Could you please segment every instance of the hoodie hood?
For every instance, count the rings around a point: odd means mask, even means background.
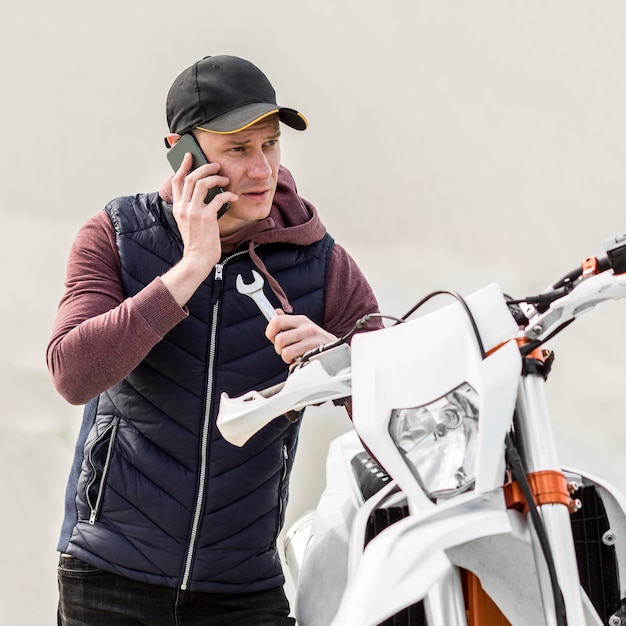
[[[306,246],[321,240],[326,233],[326,228],[322,223],[314,206],[309,202],[298,195],[295,182],[289,170],[281,165],[279,170],[276,190],[272,207],[267,218],[245,226],[237,231],[221,238],[223,249],[233,250],[247,245],[252,259],[258,269],[262,272],[287,313],[293,310],[284,292],[278,283],[269,273],[255,251],[255,247],[260,244],[285,243]],[[164,201],[171,205],[173,201],[170,176],[158,192]]]

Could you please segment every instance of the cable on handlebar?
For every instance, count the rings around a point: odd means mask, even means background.
[[[533,296],[517,299],[505,296],[506,303],[514,317],[520,326],[524,326],[529,320],[526,314],[516,315],[517,308],[521,311],[517,305],[524,303],[533,306],[537,313],[541,314],[547,311],[552,303],[570,294],[579,282],[592,275],[596,275],[611,269],[615,270],[616,263],[609,257],[589,257],[577,268],[571,271],[552,286],[552,290]],[[520,350],[523,356],[528,354],[566,328],[574,320],[572,319],[559,326],[543,339],[534,341],[527,344]]]
[[[508,306],[524,303],[535,306],[538,313],[543,313],[548,309],[551,303],[567,295],[571,292],[574,286],[574,283],[567,283],[567,284],[552,291],[543,293],[535,296],[530,296],[518,299],[513,299],[507,298],[506,302]]]
[[[362,317],[354,324],[353,328],[344,335],[335,341],[327,344],[324,344],[305,353],[299,361],[300,364],[304,363],[314,356],[348,342],[355,333],[373,319],[377,318],[394,320],[397,323],[401,323],[406,320],[392,316],[379,313],[371,313]]]
[[[564,287],[569,284],[574,282],[583,275],[584,267],[585,266],[582,265],[571,271],[555,283],[552,285],[553,289],[558,289]],[[596,258],[597,266],[597,272],[599,273],[611,269],[612,266],[607,256]]]
[[[443,290],[438,290],[429,294],[421,300],[404,315],[401,317],[402,321],[406,321],[408,317],[412,314],[432,298],[439,295],[450,295],[458,301],[464,309],[470,321],[478,346],[483,361],[486,357],[486,352],[474,317],[465,300],[457,293],[453,291]]]
[[[529,354],[534,350],[542,345],[551,339],[563,330],[573,322],[574,318],[565,322],[557,328],[544,338],[540,340],[532,341],[520,347],[520,352],[523,357]]]
[[[571,293],[580,277],[584,278],[591,274],[598,274],[608,270],[613,267],[608,257],[591,257],[583,262],[580,266],[571,271],[552,285],[552,290],[537,295],[518,299],[506,298],[506,302],[509,306],[525,303],[534,306],[537,312],[540,313],[547,311],[551,304],[557,300]]]

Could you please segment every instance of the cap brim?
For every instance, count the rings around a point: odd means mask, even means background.
[[[278,114],[280,121],[297,130],[305,130],[308,125],[306,118],[300,113],[293,109],[282,107],[269,103],[254,103],[236,109],[197,126],[199,129],[219,134],[230,134],[242,131],[265,118],[273,114]]]

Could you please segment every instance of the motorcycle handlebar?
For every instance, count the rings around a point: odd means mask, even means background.
[[[558,289],[566,286],[572,283],[582,276],[587,267],[593,266],[593,273],[600,273],[613,268],[614,274],[620,274],[626,272],[626,234],[619,234],[607,238],[605,244],[606,256],[600,257],[591,257],[587,259],[578,267],[567,274],[558,281],[552,285],[553,289]]]
[[[565,286],[574,282],[583,275],[585,266],[584,263],[579,266],[564,276],[551,286],[554,289],[559,289],[565,287]],[[611,269],[612,265],[610,263],[608,256],[603,256],[605,257],[596,258],[596,272],[599,273]]]

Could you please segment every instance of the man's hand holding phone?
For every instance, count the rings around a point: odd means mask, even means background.
[[[219,164],[214,163],[205,165],[191,171],[191,157],[187,155],[179,169],[172,179],[173,211],[184,245],[184,256],[197,254],[209,264],[209,272],[221,256],[221,247],[217,213],[225,201],[237,201],[236,195],[226,191],[217,192],[207,205],[205,200],[208,193],[221,185],[226,186],[229,181],[227,177],[218,174]]]
[[[167,158],[175,172],[179,171],[186,155],[191,153],[192,159],[191,169],[195,170],[209,163],[202,150],[192,134],[183,134],[174,144],[167,153]],[[218,185],[209,188],[204,200],[204,204],[209,204],[216,195],[224,192],[224,189]],[[218,219],[230,208],[230,202],[225,202],[218,211],[217,215]]]
[[[205,163],[196,168],[193,167],[194,159],[192,153],[187,152],[183,155],[181,163],[172,179],[173,211],[183,242],[183,256],[180,262],[162,277],[164,282],[179,304],[184,305],[210,273],[221,257],[221,246],[218,219],[218,213],[225,205],[238,199],[237,195],[222,189],[230,183],[227,177],[219,175],[219,163]],[[209,193],[212,197],[209,203],[205,202]]]

